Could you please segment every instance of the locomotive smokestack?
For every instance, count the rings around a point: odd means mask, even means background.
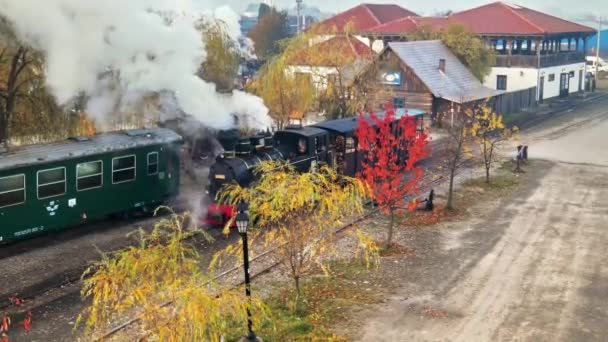
[[[224,130],[218,131],[217,135],[217,139],[220,143],[224,149],[224,154],[228,156],[234,156],[236,152],[236,147],[239,142],[239,137],[240,135],[238,129],[232,129],[228,130]]]

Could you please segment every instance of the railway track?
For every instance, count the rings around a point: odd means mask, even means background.
[[[112,328],[102,335],[96,338],[95,341],[103,341],[108,339],[131,326],[141,321],[141,317],[137,316],[129,319]],[[370,208],[369,210],[359,217],[346,224],[342,225],[334,231],[334,234],[338,234],[369,218],[378,212],[378,209]],[[423,191],[430,191],[431,188],[446,179],[447,175],[441,175],[432,180],[428,179],[434,175],[424,176],[422,182],[424,187]],[[252,272],[251,279],[254,279],[262,275],[270,272],[279,266],[281,262],[272,259],[269,265],[264,266],[256,272]],[[282,246],[277,246],[266,251],[250,259],[250,265],[259,263],[263,259],[270,256]],[[242,271],[242,266],[236,266],[219,274],[214,277],[214,281],[218,281],[236,272]],[[161,307],[171,306],[172,302],[166,302],[161,305]],[[244,284],[244,280],[236,283],[235,288]],[[419,196],[408,196],[407,201],[412,200]],[[459,175],[462,171],[458,171],[455,175]]]

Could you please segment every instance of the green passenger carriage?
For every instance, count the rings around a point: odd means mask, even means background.
[[[141,129],[101,134],[90,137],[73,138],[59,143],[19,147],[9,152],[0,152],[0,241],[9,241],[45,231],[65,228],[78,225],[86,221],[102,219],[110,215],[151,210],[179,194],[179,148],[183,138],[169,129]]]

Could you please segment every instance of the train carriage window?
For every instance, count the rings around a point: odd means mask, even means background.
[[[17,175],[5,177],[0,178],[0,208],[21,204],[25,202],[26,195],[25,190],[25,175],[21,174],[22,175]]]
[[[346,153],[354,153],[355,151],[355,142],[354,138],[350,137],[349,137],[347,138],[346,139],[346,143],[345,150],[346,148]]]
[[[103,165],[102,161],[96,161],[92,162],[82,163],[77,165],[77,190],[80,191],[88,190],[102,187],[103,183]]]
[[[66,193],[66,171],[65,167],[51,169],[38,171],[37,173],[38,195],[38,199],[43,199],[53,197],[60,196]]]
[[[297,148],[298,154],[302,155],[306,154],[307,150],[307,140],[304,138],[299,138]]]
[[[130,155],[121,157],[113,158],[112,163],[112,180],[113,184],[123,183],[135,180],[136,176],[136,159],[135,155]]]
[[[156,175],[158,174],[159,156],[158,152],[152,152],[147,155],[147,171],[148,175]]]

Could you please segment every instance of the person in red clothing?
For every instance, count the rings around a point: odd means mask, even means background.
[[[23,321],[23,326],[26,333],[30,332],[31,326],[32,315],[31,311],[28,311],[24,320]]]
[[[9,342],[9,338],[5,333],[1,333],[0,336],[0,342]]]
[[[10,318],[7,313],[3,313],[2,319],[0,322],[0,333],[5,334],[3,333],[7,333],[11,324],[11,322]]]

